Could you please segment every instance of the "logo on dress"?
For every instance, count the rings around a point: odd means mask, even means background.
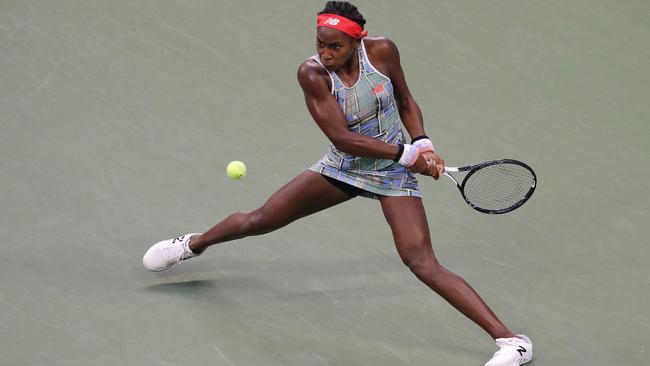
[[[384,88],[383,84],[379,84],[375,86],[374,89],[375,94],[377,94],[381,93],[384,89]]]
[[[325,24],[336,26],[340,21],[339,19],[333,18],[328,18],[325,22]]]

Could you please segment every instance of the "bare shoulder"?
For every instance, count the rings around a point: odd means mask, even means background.
[[[329,91],[330,78],[328,72],[317,62],[312,59],[308,59],[300,65],[297,71],[297,78],[300,85],[305,92],[312,92],[324,86]]]
[[[396,44],[390,39],[386,37],[364,37],[364,43],[366,47],[366,51],[372,56],[376,56],[373,58],[388,59],[388,60],[398,56],[398,50]]]
[[[384,37],[364,37],[364,43],[369,59],[373,66],[379,70],[382,74],[387,75],[392,79],[393,72],[399,65],[399,53],[394,42],[388,38]]]
[[[303,79],[306,80],[310,80],[317,79],[323,77],[329,77],[327,71],[313,59],[308,59],[302,63],[299,67],[297,71],[297,76],[299,80]]]

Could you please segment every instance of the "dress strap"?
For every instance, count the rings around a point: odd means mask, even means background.
[[[335,90],[338,88],[336,87],[337,81],[340,83],[340,81],[336,75],[331,72],[325,68],[325,67],[320,60],[319,56],[318,55],[314,55],[307,59],[309,60],[313,60],[317,62],[328,74],[329,75],[331,84],[330,83],[331,94],[335,94]]]
[[[371,63],[366,50],[364,41],[362,38],[361,42],[360,53],[360,57],[363,61],[363,69],[364,67],[366,73],[369,74],[376,73],[390,80],[387,76],[383,74],[377,69]]]

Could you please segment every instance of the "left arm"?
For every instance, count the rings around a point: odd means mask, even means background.
[[[393,85],[395,98],[400,116],[404,126],[409,134],[413,138],[424,135],[423,117],[419,106],[411,94],[405,79],[404,73],[401,65],[399,52],[397,47],[390,39],[385,39],[384,46],[382,51],[387,55],[381,58],[387,60],[387,65],[389,72],[389,76]]]
[[[411,94],[406,81],[403,70],[401,66],[399,51],[396,45],[389,39],[383,37],[377,50],[380,59],[385,61],[385,67],[393,85],[395,98],[402,123],[411,137],[414,138],[425,135],[422,113],[419,106]],[[435,152],[431,153],[425,153],[424,157],[428,160],[433,160],[437,167],[437,174],[433,176],[436,180],[444,171],[444,160]]]

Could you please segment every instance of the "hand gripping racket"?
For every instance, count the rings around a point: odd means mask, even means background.
[[[456,185],[467,204],[475,210],[488,214],[503,214],[514,210],[521,206],[532,196],[537,184],[536,174],[531,167],[520,161],[509,159],[503,159],[484,162],[479,164],[460,167],[445,167],[444,175],[451,179]],[[450,173],[457,173],[460,172],[468,172],[460,184]]]

